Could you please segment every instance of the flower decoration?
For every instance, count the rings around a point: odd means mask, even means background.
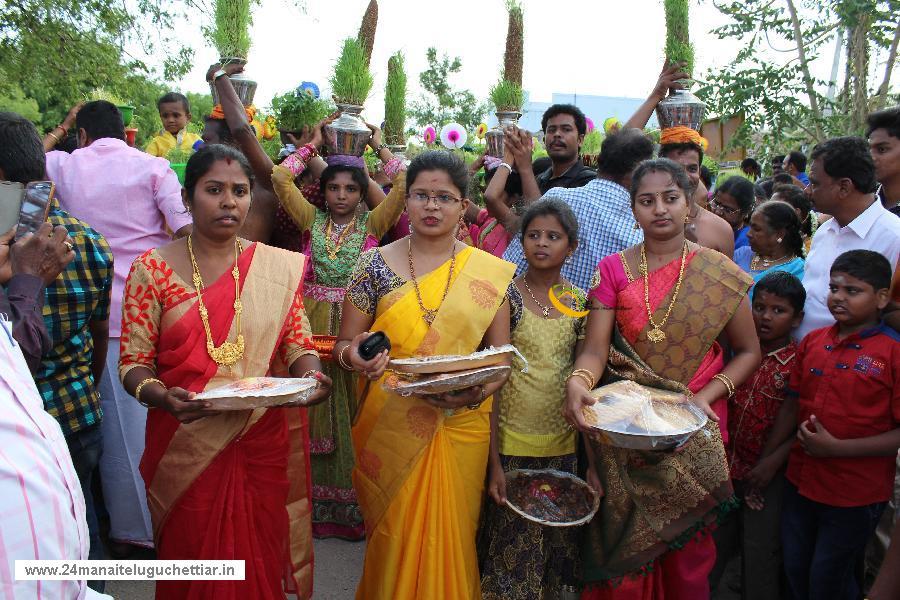
[[[298,86],[297,91],[300,93],[304,93],[310,96],[315,99],[318,99],[320,96],[320,91],[317,85],[313,82],[308,81],[304,81]]]
[[[431,144],[435,142],[436,136],[436,131],[434,127],[429,125],[424,129],[423,134],[423,139],[426,144]]]
[[[592,132],[595,129],[595,125],[593,121],[590,117],[586,117],[586,128],[588,133]]]
[[[449,123],[442,128],[440,134],[441,143],[448,149],[455,149],[462,148],[465,144],[467,140],[467,134],[462,125],[455,123]]]
[[[485,135],[488,130],[487,124],[482,122],[476,127],[475,134],[478,139],[481,140],[485,137]]]
[[[276,119],[271,115],[265,117],[263,124],[263,137],[268,140],[273,139],[278,133]]]
[[[603,126],[604,131],[606,135],[610,135],[618,132],[621,128],[621,124],[618,118],[614,117],[609,117],[604,121]]]

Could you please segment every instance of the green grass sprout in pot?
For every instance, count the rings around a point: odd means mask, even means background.
[[[187,162],[193,153],[193,150],[184,150],[178,147],[176,147],[168,152],[165,157],[171,164],[183,164]]]
[[[365,53],[367,68],[370,64],[373,50],[378,19],[378,5],[377,0],[370,0],[363,17],[357,38],[362,46]]]
[[[216,0],[214,11],[214,24],[208,35],[211,42],[218,52],[221,58],[234,58],[247,59],[251,42],[249,31],[252,20],[251,10],[254,0]]]
[[[336,102],[360,106],[364,104],[374,83],[374,78],[370,71],[366,62],[365,51],[357,39],[349,38],[344,41],[340,57],[335,65],[334,72],[330,80],[333,94]]]
[[[314,97],[300,90],[293,90],[273,98],[271,104],[271,110],[275,117],[279,129],[293,132],[300,131],[305,126],[314,126],[335,111],[335,106],[330,100]]]
[[[407,78],[405,70],[404,58],[401,52],[397,52],[388,61],[387,81],[385,91],[385,125],[384,134],[385,142],[390,145],[405,145],[405,137]]]
[[[520,5],[513,0],[507,2],[508,16],[508,26],[502,79],[490,89],[490,97],[498,111],[521,111],[524,101],[524,94],[522,87],[524,32],[523,12]]]
[[[110,91],[101,87],[97,87],[88,94],[84,96],[84,101],[105,101],[117,106],[128,105],[128,102],[124,101],[121,97]]]
[[[665,54],[668,62],[680,62],[687,63],[683,70],[693,76],[694,58],[694,48],[690,41],[689,28],[689,0],[664,0],[665,17],[667,34],[666,39]]]

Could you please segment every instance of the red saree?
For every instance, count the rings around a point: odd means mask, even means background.
[[[148,412],[145,452],[139,468],[145,481],[159,559],[245,560],[245,581],[157,581],[157,599],[284,599],[286,590],[308,599],[312,590],[312,551],[307,417],[305,409],[291,408],[224,413],[184,425],[164,410],[154,409]],[[194,293],[154,250],[136,259],[126,284],[121,346],[120,378],[136,365],[154,369],[165,385],[200,392],[244,377],[287,374],[287,366],[303,354],[315,352],[302,302],[303,259],[292,253],[253,243],[239,258],[245,356],[230,369],[218,366],[207,354],[205,335]],[[234,338],[234,282],[230,270],[203,291],[215,345]]]
[[[597,516],[586,527],[584,573],[587,584],[582,600],[690,600],[710,597],[707,577],[715,562],[715,545],[705,530],[734,503],[721,436],[726,424],[723,400],[713,406],[723,421],[717,426],[711,422],[676,452],[643,452],[593,444],[598,455],[597,470],[607,492]],[[616,333],[605,375],[613,380],[625,378],[655,387],[677,391],[699,391],[724,365],[722,350],[715,341],[739,305],[753,281],[729,260],[715,251],[703,249],[688,254],[681,290],[664,329],[668,337],[656,345],[648,339],[649,321],[646,310],[643,278],[633,278],[621,253],[604,259],[598,268],[591,296],[603,305],[616,310]],[[672,298],[680,267],[680,257],[650,274],[649,305],[659,323]]]

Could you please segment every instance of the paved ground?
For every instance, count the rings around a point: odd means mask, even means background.
[[[358,576],[362,568],[364,544],[346,542],[338,540],[315,540],[315,590],[314,599],[319,600],[347,600],[353,598]],[[118,600],[153,600],[154,583],[145,581],[113,581],[108,584],[106,592]],[[738,564],[735,560],[726,572],[720,589],[713,600],[739,600],[740,594],[730,588],[739,582]]]
[[[337,540],[315,540],[315,600],[343,600],[352,599],[354,595],[358,576],[362,569],[364,543],[354,543]],[[154,600],[154,583],[145,581],[110,581],[107,586],[106,593],[111,595],[117,600]]]

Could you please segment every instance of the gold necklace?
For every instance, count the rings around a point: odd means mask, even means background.
[[[641,255],[639,267],[640,271],[644,278],[644,289],[645,305],[647,312],[649,323],[653,326],[647,335],[648,339],[655,344],[660,342],[666,339],[666,334],[661,328],[665,325],[676,302],[683,281],[688,245],[685,240],[683,248],[679,275],[671,301],[660,323],[655,322],[652,315],[652,311],[649,300],[649,273],[647,259],[645,251],[645,245],[641,243]]]
[[[340,233],[336,242],[330,247],[332,243],[332,230],[335,225],[329,213],[326,224],[325,237],[325,246],[326,252],[330,260],[334,261],[346,238],[353,228],[354,221],[347,223],[345,228]]]
[[[244,354],[245,347],[244,338],[241,332],[241,324],[242,304],[240,296],[238,258],[243,249],[240,241],[236,239],[235,252],[235,261],[231,272],[235,282],[235,300],[233,306],[235,313],[237,339],[235,343],[226,341],[220,346],[216,347],[213,342],[213,338],[209,323],[208,312],[202,297],[202,292],[204,285],[195,257],[192,246],[192,236],[188,235],[187,245],[193,271],[193,284],[196,289],[200,315],[206,335],[206,348],[209,355],[217,364],[230,367],[240,361]]]
[[[408,239],[408,260],[411,279],[422,315],[423,320],[430,326],[433,322],[437,313],[448,293],[450,286],[453,273],[455,269],[455,255],[456,241],[454,238],[451,254],[451,261],[446,285],[441,299],[438,305],[435,309],[427,309],[424,305],[419,287],[416,278],[413,265],[413,257],[411,247],[411,235]]]
[[[527,282],[527,278],[523,274],[522,281],[531,298],[534,302],[540,309],[542,313],[543,319],[549,319],[550,315],[550,307],[544,305],[538,301]]]
[[[782,263],[794,258],[794,255],[788,254],[776,259],[765,259],[755,253],[750,264],[750,269],[753,271],[758,271],[767,269],[774,265]],[[761,263],[762,268],[759,268]]]

